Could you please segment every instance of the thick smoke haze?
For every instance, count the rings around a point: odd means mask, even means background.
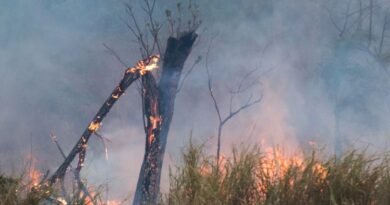
[[[348,147],[368,147],[374,151],[388,149],[390,126],[390,78],[386,57],[390,52],[390,38],[383,37],[382,58],[378,57],[384,16],[389,5],[384,1],[376,0],[372,26],[372,40],[367,47],[367,2],[362,0],[364,15],[359,23],[355,10],[359,8],[359,1],[281,0],[214,1],[198,0],[200,15],[203,23],[198,30],[200,37],[187,63],[187,69],[202,55],[202,60],[188,77],[176,100],[175,112],[168,141],[163,182],[163,187],[167,187],[167,167],[179,162],[179,154],[191,137],[200,143],[206,141],[210,152],[214,152],[218,119],[208,92],[205,59],[210,44],[208,64],[211,71],[213,86],[224,117],[229,112],[229,89],[236,87],[245,74],[257,68],[251,78],[258,78],[261,82],[233,102],[236,107],[245,102],[249,95],[256,97],[263,96],[262,102],[244,111],[226,125],[223,134],[223,152],[227,152],[233,144],[255,142],[265,146],[280,146],[290,152],[309,147],[309,142],[314,142],[334,154],[335,142]],[[43,171],[49,169],[53,172],[62,161],[62,157],[49,137],[53,132],[66,152],[70,150],[90,120],[122,76],[125,68],[116,58],[109,54],[103,44],[113,48],[127,65],[132,66],[140,57],[139,48],[125,23],[129,19],[122,1],[88,0],[81,1],[73,0],[1,0],[0,8],[0,171],[5,173],[22,169],[30,153],[37,159],[37,166]],[[108,146],[108,160],[105,159],[104,149],[98,138],[92,138],[87,154],[86,168],[81,173],[95,184],[108,183],[112,197],[121,197],[134,192],[144,148],[144,138],[140,96],[136,86],[132,86],[115,106],[103,123],[101,134],[112,141]],[[165,9],[176,11],[176,1],[165,0],[157,2],[155,18],[166,24]],[[141,7],[143,1],[128,1],[133,7],[140,22],[146,19]],[[346,22],[345,13],[355,12]]]

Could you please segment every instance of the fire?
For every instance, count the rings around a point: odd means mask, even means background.
[[[320,177],[318,178],[321,180],[325,180],[328,175],[328,170],[322,165],[318,163],[316,163],[313,168],[314,175],[315,174]]]
[[[150,144],[153,142],[153,141],[155,137],[154,138],[154,134],[150,134],[148,138],[149,145]]]
[[[31,186],[37,186],[40,182],[40,181],[43,174],[38,170],[34,168],[36,167],[32,167],[32,168],[29,172],[29,179]]]
[[[150,119],[149,119],[152,125],[152,129],[156,129],[158,124],[161,120],[160,116],[150,116]]]
[[[218,172],[222,174],[222,175],[226,174],[226,165],[229,163],[228,158],[228,157],[223,154],[221,154],[221,155],[218,162]],[[206,176],[211,175],[213,171],[215,171],[211,165],[212,164],[206,163],[202,163],[200,167],[199,172],[201,175]]]
[[[147,72],[145,71],[150,71],[154,69],[158,68],[158,64],[160,57],[159,55],[156,55],[149,57],[147,64],[145,65],[143,69],[141,69],[141,75],[143,75]]]
[[[85,205],[122,205],[123,203],[121,201],[117,200],[108,200],[104,202],[100,201],[101,202],[97,201],[98,202],[94,201],[90,200],[92,199],[86,198],[86,200],[84,202]]]
[[[301,155],[288,156],[284,155],[280,149],[280,148],[275,147],[277,148],[270,148],[266,149],[265,155],[262,164],[261,171],[272,179],[275,180],[283,178],[291,167],[296,167],[300,169],[304,169],[304,161]]]
[[[118,99],[119,98],[119,94],[112,94],[112,96],[111,97],[115,99]]]
[[[100,123],[95,121],[94,121],[92,122],[91,122],[88,128],[88,130],[92,132],[96,132],[100,127]]]
[[[145,75],[146,73],[155,69],[158,68],[158,63],[160,59],[160,56],[158,55],[153,55],[145,59],[140,61],[133,67],[127,69],[126,72],[127,73],[135,73],[138,71],[139,71],[141,75]]]
[[[28,169],[27,180],[26,178],[28,185],[29,183],[30,188],[37,186],[40,182],[43,175],[41,171],[40,171],[36,168],[37,160],[34,156],[30,155],[29,155],[26,157],[29,164],[30,164]]]

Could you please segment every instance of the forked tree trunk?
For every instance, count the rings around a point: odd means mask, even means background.
[[[164,55],[162,71],[161,77],[158,86],[152,75],[148,74],[143,77],[143,83],[144,115],[146,122],[146,141],[145,152],[138,180],[135,196],[133,201],[133,205],[157,204],[160,192],[160,181],[164,155],[170,126],[173,117],[175,97],[178,91],[178,86],[185,62],[190,53],[197,36],[193,30],[178,37],[170,37],[167,42],[167,47]]]

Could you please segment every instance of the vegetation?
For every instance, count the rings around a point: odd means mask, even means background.
[[[91,188],[88,196],[83,193],[73,185],[71,193],[67,193],[65,189],[57,188],[59,189],[50,189],[44,186],[38,186],[38,184],[27,175],[25,175],[18,177],[12,177],[0,175],[0,205],[63,205],[67,204],[78,205],[93,205],[97,204],[101,205],[105,204],[101,196],[102,191],[102,187],[99,187],[93,190]]]
[[[386,205],[390,204],[390,155],[383,153],[379,155],[368,154],[367,152],[354,150],[346,153],[337,159],[333,157],[319,157],[319,151],[313,151],[307,155],[284,157],[277,148],[269,152],[262,151],[258,146],[242,146],[238,148],[233,148],[229,156],[221,159],[217,168],[216,157],[206,154],[204,146],[190,143],[182,154],[182,163],[174,169],[170,169],[170,188],[168,193],[162,194],[160,205],[201,205],[205,204],[224,205],[300,205],[304,204],[311,205],[345,205]],[[65,196],[59,186],[57,190],[49,190],[42,188],[34,188],[33,183],[26,180],[26,176],[16,177],[7,177],[0,174],[0,205],[62,204],[61,201],[68,201],[68,204],[97,204],[102,205],[108,203],[101,198],[101,189],[91,190],[92,199],[76,189]]]
[[[0,205],[31,205],[38,204],[45,196],[43,192],[37,192],[32,190],[30,185],[32,185],[29,183],[27,184],[23,182],[23,177],[8,177],[1,175],[0,176]]]
[[[183,153],[183,164],[170,174],[170,191],[163,197],[162,204],[173,205],[185,204],[192,205],[212,204],[219,205],[261,205],[265,204],[280,205],[300,205],[304,204],[327,205],[331,204],[338,205],[348,204],[361,205],[369,205],[373,204],[384,205],[390,204],[390,169],[389,156],[385,154],[381,156],[370,155],[362,151],[351,151],[338,158],[318,159],[316,150],[304,158],[292,157],[285,158],[275,151],[271,154],[263,152],[257,147],[248,147],[234,148],[230,157],[225,159],[217,168],[214,157],[205,155],[203,146],[191,144]]]

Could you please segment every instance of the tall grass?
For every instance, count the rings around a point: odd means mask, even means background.
[[[0,174],[0,205],[73,205],[103,205],[108,204],[103,199],[102,195],[103,191],[103,186],[91,189],[89,189],[89,195],[87,195],[81,191],[75,183],[71,186],[65,187],[61,185],[50,187],[45,186],[45,184],[40,185],[36,182],[29,179],[27,171],[23,171],[23,175],[16,177],[5,176]]]
[[[168,193],[163,195],[161,204],[172,205],[211,205],[320,205],[390,205],[390,168],[389,157],[385,154],[381,156],[370,155],[362,151],[351,151],[338,158],[330,157],[326,159],[319,159],[315,151],[298,159],[294,157],[282,157],[277,154],[271,155],[263,153],[257,146],[236,148],[232,150],[231,157],[222,160],[218,167],[214,156],[206,155],[204,151],[204,147],[190,143],[183,153],[183,163],[175,169],[170,171],[170,188]]]
[[[231,153],[216,163],[215,156],[206,154],[204,146],[191,143],[184,150],[182,154],[182,162],[179,166],[170,169],[170,187],[168,193],[162,194],[160,205],[282,205],[390,205],[390,158],[388,154],[376,155],[368,154],[364,151],[350,151],[338,158],[332,157],[318,157],[318,152],[314,151],[302,156],[285,157],[276,148],[272,153],[264,152],[256,146],[242,146],[238,148],[233,148]],[[51,188],[37,187],[26,179],[27,174],[19,177],[7,177],[0,174],[0,205],[20,205],[61,204],[61,200],[73,205],[108,204],[101,197],[103,191],[100,187],[91,190],[92,200],[75,187],[71,186],[69,192],[65,191],[60,185]]]
[[[32,184],[26,183],[23,176],[19,177],[8,177],[0,174],[0,205],[37,205],[45,197],[47,192],[39,192],[32,189]]]

